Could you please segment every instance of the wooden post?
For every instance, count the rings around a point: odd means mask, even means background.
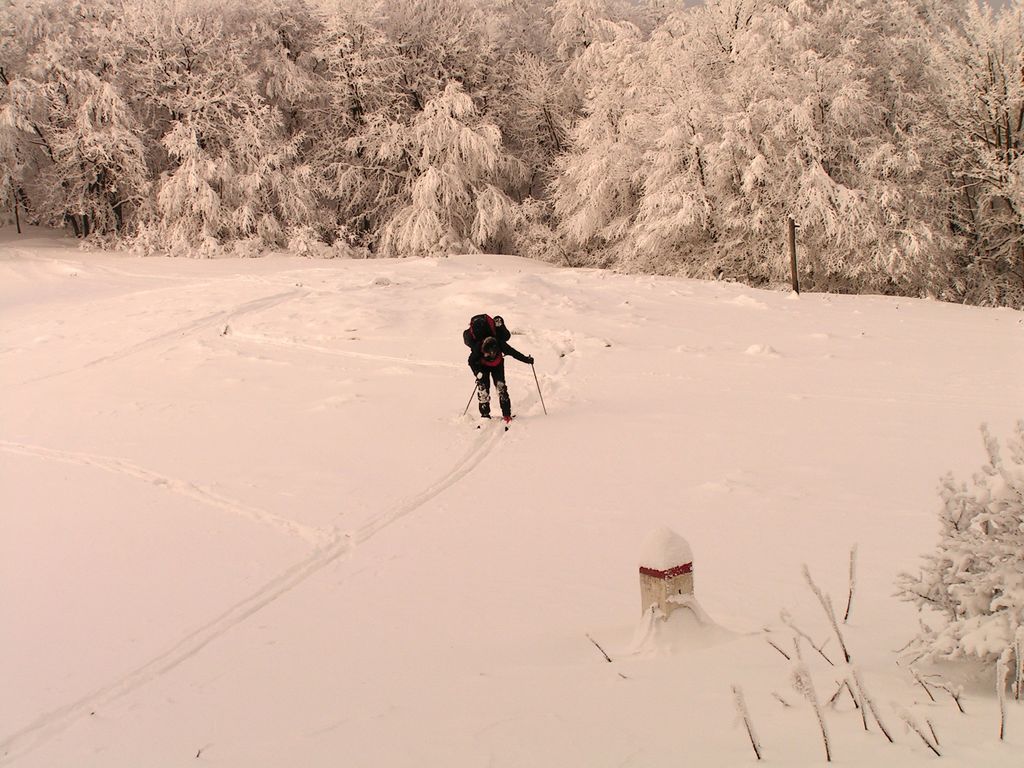
[[[792,288],[798,295],[800,292],[798,274],[796,246],[796,233],[797,225],[793,217],[789,217],[788,222],[788,230],[791,274]]]
[[[19,235],[22,233],[20,223],[20,218],[18,208],[19,203],[18,196],[16,188],[13,194],[14,206],[14,212],[16,224],[16,230]]]

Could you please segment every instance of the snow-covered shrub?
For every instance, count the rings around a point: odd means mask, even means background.
[[[516,252],[528,258],[555,263],[562,261],[558,238],[552,227],[550,205],[545,201],[529,197],[520,204],[521,226],[517,229],[514,247]]]
[[[442,94],[428,102],[400,139],[401,150],[413,160],[407,185],[402,195],[402,205],[383,229],[380,251],[387,255],[411,255],[501,249],[503,238],[514,223],[515,205],[500,187],[519,171],[517,161],[503,151],[500,130],[482,117],[476,105],[460,84],[451,81]]]
[[[989,460],[974,477],[973,487],[956,483],[950,474],[943,478],[940,493],[943,503],[940,513],[941,537],[936,552],[925,557],[925,564],[919,575],[902,574],[898,581],[900,597],[929,611],[915,645],[923,658],[976,658],[993,665],[1008,648],[1012,647],[1024,620],[1024,420],[1017,422],[1015,433],[1007,442],[1006,456],[985,425],[981,428]]]
[[[223,255],[239,258],[257,258],[263,256],[268,249],[262,237],[258,235],[252,235],[233,239],[223,244],[215,243],[199,255],[212,258]]]
[[[314,228],[307,226],[293,228],[289,233],[287,248],[292,254],[309,258],[332,258],[336,255],[333,249],[323,241],[319,234]]]

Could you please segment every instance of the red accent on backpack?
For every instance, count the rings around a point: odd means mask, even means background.
[[[496,336],[496,327],[493,318],[489,315],[478,315],[471,318],[469,326],[469,332],[474,341],[482,342],[483,338],[478,338],[473,324],[478,324],[481,318],[485,320],[490,330],[489,336]]]

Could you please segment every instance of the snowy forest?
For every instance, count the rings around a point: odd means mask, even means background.
[[[1015,3],[998,12],[973,0],[710,0],[694,7],[666,0],[172,0],[3,0],[0,4],[0,208],[11,223],[63,226],[92,242],[174,255],[251,255],[282,248],[313,256],[411,256],[451,252],[510,252],[567,266],[721,279],[768,286],[789,282],[788,221],[796,222],[800,283],[808,290],[925,296],[984,305],[1024,307],[1024,20]]]

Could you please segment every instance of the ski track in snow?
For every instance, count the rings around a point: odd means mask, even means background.
[[[416,366],[436,368],[460,369],[464,366],[444,361],[437,361],[389,356],[348,350],[324,347],[295,340],[276,338],[258,334],[233,331],[226,338],[231,340],[305,351],[335,356],[404,364]]]
[[[118,458],[58,450],[0,440],[0,450],[10,453],[100,469],[111,473],[125,475],[154,485],[226,512],[274,527],[290,535],[297,536],[313,544],[321,544],[327,537],[324,532],[224,497],[214,492],[186,481],[175,479]]]
[[[418,494],[400,502],[394,507],[372,517],[353,533],[354,543],[361,544],[389,525],[408,515],[459,481],[479,465],[492,451],[504,433],[504,429],[485,429],[471,445],[467,451],[446,474]]]
[[[503,430],[483,430],[449,471],[421,492],[375,515],[354,532],[343,532],[336,529],[320,545],[308,556],[271,580],[258,590],[186,636],[169,649],[116,680],[71,703],[43,714],[30,724],[0,741],[0,764],[7,764],[40,747],[78,721],[168,673],[203,650],[207,646],[271,603],[293,590],[309,578],[392,524],[406,517],[461,480],[480,464],[500,442]],[[0,450],[90,466],[151,481],[164,481],[175,490],[193,498],[282,527],[291,532],[312,530],[261,511],[235,503],[186,483],[169,479],[121,460],[89,456],[0,441]]]
[[[157,273],[138,273],[116,268],[107,264],[91,262],[87,265],[85,261],[45,256],[41,256],[26,249],[14,247],[10,251],[19,259],[29,262],[59,267],[71,266],[78,270],[75,274],[88,275],[96,273],[109,276],[151,280],[167,282],[182,283],[194,280],[190,275],[172,275]],[[154,290],[164,290],[182,286],[174,285],[155,289],[144,289],[123,295],[136,295]]]
[[[82,718],[136,690],[177,667],[200,652],[209,644],[243,622],[264,607],[290,591],[327,565],[351,550],[350,537],[336,533],[332,541],[273,579],[256,592],[232,606],[211,621],[195,630],[165,652],[138,667],[124,676],[76,701],[42,715],[23,729],[8,736],[0,744],[0,763],[5,764],[38,748]]]
[[[51,373],[21,382],[23,386],[59,377],[125,358],[144,350],[170,340],[177,340],[210,326],[217,326],[240,316],[269,309],[299,295],[303,295],[307,292],[299,289],[292,289],[287,291],[248,301],[231,309],[211,313],[169,331],[148,338],[119,351],[90,361],[75,367]]]

